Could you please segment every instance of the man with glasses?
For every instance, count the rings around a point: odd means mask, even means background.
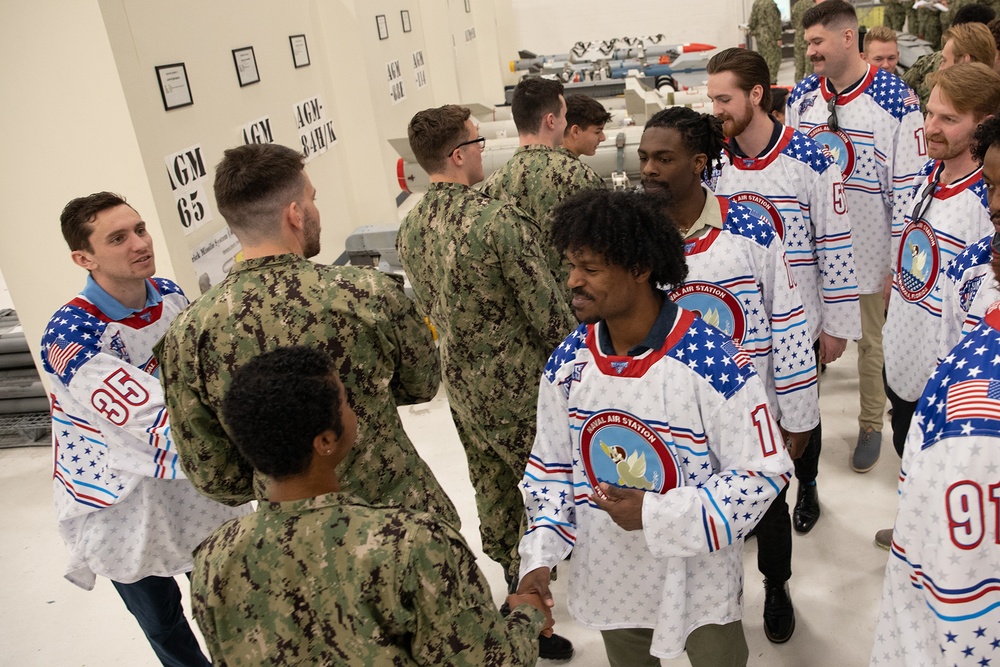
[[[856,472],[866,472],[875,466],[880,455],[882,425],[886,400],[882,377],[882,330],[885,320],[885,293],[891,284],[892,260],[889,232],[895,209],[899,209],[926,154],[920,110],[915,96],[898,78],[863,61],[858,46],[858,22],[854,7],[842,0],[828,0],[808,10],[803,18],[810,57],[816,72],[799,83],[789,97],[787,123],[818,141],[841,169],[851,219],[854,254],[860,298],[862,337],[857,348],[860,396],[859,435],[850,465]]]
[[[412,285],[418,306],[438,332],[445,383],[452,415],[467,456],[471,480],[474,486],[484,553],[502,566],[509,584],[515,583],[518,570],[517,547],[525,512],[519,486],[533,444],[539,381],[549,355],[573,329],[575,324],[559,283],[553,275],[539,242],[537,227],[510,203],[488,197],[472,187],[483,179],[483,142],[467,108],[448,105],[418,112],[408,126],[409,143],[417,159],[430,176],[428,192],[402,222],[397,241],[398,252]],[[567,660],[574,650],[569,641],[556,636],[541,639],[540,656]]]
[[[1000,356],[1000,303],[989,306],[981,322],[950,351],[924,388],[907,438],[899,484],[899,507],[886,570],[871,665],[881,667],[920,665],[994,665],[1000,616],[995,589],[995,576],[1000,567],[1000,529],[997,512],[997,470],[1000,465],[1000,405],[995,394],[1000,383],[1000,366],[991,362]],[[996,186],[1000,181],[1000,123],[991,117],[976,134],[975,156],[982,160],[991,216],[1000,218],[1000,200]],[[1000,264],[995,261],[985,280],[995,284],[1000,277]]]
[[[512,203],[526,213],[540,230],[537,238],[544,251],[553,274],[562,286],[568,277],[561,258],[548,241],[551,227],[550,215],[555,206],[581,190],[605,187],[604,181],[594,170],[567,154],[556,150],[562,143],[566,126],[566,102],[563,96],[563,85],[557,81],[540,78],[528,78],[521,81],[514,90],[511,102],[511,112],[518,131],[520,145],[508,162],[491,175],[482,188],[491,197]]]
[[[919,398],[936,365],[941,322],[941,292],[938,288],[941,275],[959,252],[991,231],[982,169],[971,152],[974,133],[980,122],[1000,107],[1000,75],[982,63],[964,63],[933,74],[930,78],[932,88],[924,127],[930,159],[919,174],[913,189],[912,208],[906,215],[894,221],[895,275],[883,334],[887,394],[893,408],[891,420],[895,450],[902,456],[907,432]],[[889,540],[883,530],[876,539],[879,546],[889,548]]]

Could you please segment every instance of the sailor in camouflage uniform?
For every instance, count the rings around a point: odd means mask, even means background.
[[[966,5],[956,15],[954,24],[943,34],[943,42],[946,48],[920,57],[904,74],[902,78],[919,96],[922,110],[926,113],[926,105],[932,88],[926,81],[928,74],[962,62],[979,62],[992,68],[996,52],[996,43],[989,29],[978,21],[968,19],[990,8],[979,5]],[[947,49],[949,57],[944,57]]]
[[[509,577],[517,573],[515,559],[524,504],[518,489],[533,441],[538,384],[548,356],[576,324],[535,237],[536,227],[515,207],[471,188],[483,179],[482,145],[468,109],[450,105],[417,113],[409,124],[410,148],[432,179],[427,193],[402,223],[397,242],[400,257],[409,277],[420,309],[437,328],[451,411],[468,456],[471,480],[476,488],[484,552],[504,567]]]
[[[896,31],[902,31],[906,20],[906,8],[901,0],[885,0],[884,5],[883,24]],[[912,0],[908,1],[912,4]]]
[[[755,50],[764,58],[767,63],[770,74],[770,84],[776,85],[781,61],[781,18],[779,9],[773,0],[755,0],[751,12],[748,28],[755,41]]]
[[[930,93],[930,89],[925,80],[929,73],[939,70],[941,63],[941,51],[936,51],[921,56],[904,72],[901,78],[919,97],[922,111],[926,112],[926,105]]]
[[[804,28],[802,24],[802,17],[806,11],[815,5],[814,0],[797,0],[792,7],[790,20],[795,32],[794,47],[794,57],[795,69],[794,78],[796,83],[805,77],[813,73],[813,66],[806,54],[807,47],[804,36]]]
[[[339,470],[345,489],[372,503],[400,505],[409,509],[432,512],[459,528],[459,518],[453,505],[404,432],[396,406],[429,401],[440,384],[440,367],[431,334],[402,290],[401,281],[372,269],[319,265],[305,259],[318,254],[320,225],[314,189],[297,152],[276,144],[262,144],[229,149],[216,169],[215,190],[218,206],[241,243],[246,260],[237,264],[228,276],[174,320],[165,337],[159,356],[173,431],[185,473],[200,491],[222,503],[237,504],[263,497],[263,478],[234,448],[226,421],[220,417],[220,404],[235,370],[260,352],[288,345],[314,345],[332,356],[360,420],[358,443]]]
[[[593,98],[582,94],[574,94],[566,97],[566,127],[564,131],[562,143],[556,150],[578,161],[581,155],[594,156],[599,145],[606,140],[605,126],[611,119],[611,115],[603,105]],[[599,179],[603,180],[592,167],[580,161],[580,166],[587,172],[587,181],[595,182]]]
[[[249,462],[270,477],[266,501],[256,513],[222,526],[197,549],[192,582],[193,608],[216,666],[313,665],[534,665],[539,653],[535,637],[551,624],[551,616],[538,594],[509,596],[512,611],[505,619],[497,612],[487,583],[465,541],[454,527],[435,515],[369,504],[341,490],[337,475],[338,462],[350,453],[358,425],[336,373],[343,366],[315,347],[292,347],[271,351],[248,362],[235,373],[221,409],[237,447]]]
[[[540,229],[539,242],[545,252],[550,268],[561,286],[569,276],[562,259],[548,241],[551,228],[550,216],[553,209],[560,203],[581,190],[606,187],[603,180],[593,169],[585,169],[583,163],[555,150],[561,143],[566,125],[566,105],[563,95],[563,85],[557,81],[534,77],[523,79],[515,88],[511,103],[512,116],[518,130],[520,145],[508,162],[492,174],[481,189],[491,197],[509,202],[521,208]]]

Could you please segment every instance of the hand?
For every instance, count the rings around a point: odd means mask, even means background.
[[[885,309],[888,310],[891,295],[894,276],[889,275],[886,276],[883,288],[883,293]]]
[[[550,637],[553,633],[554,620],[551,611],[551,605],[545,603],[540,595],[534,592],[521,594],[519,593],[509,595],[506,600],[509,607],[512,611],[517,606],[526,604],[534,607],[543,613],[545,617],[545,624],[541,632],[543,636]]]
[[[520,581],[517,590],[517,594],[537,593],[546,606],[550,607],[554,606],[554,601],[549,588],[551,577],[551,573],[548,567],[539,567],[527,573]]]
[[[801,457],[807,445],[812,432],[811,430],[803,432],[793,432],[787,431],[779,426],[790,455],[793,460]]]
[[[595,490],[595,494],[591,498],[598,507],[608,513],[617,525],[627,531],[642,530],[642,505],[645,492],[637,489],[625,489],[601,482]]]
[[[830,364],[840,358],[846,349],[847,343],[846,339],[833,336],[821,331],[819,338],[820,363],[825,364]]]

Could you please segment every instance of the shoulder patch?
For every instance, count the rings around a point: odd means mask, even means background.
[[[585,345],[587,334],[587,325],[581,323],[576,330],[564,339],[564,340],[553,352],[550,356],[544,369],[544,377],[550,382],[554,381],[561,367],[575,358],[578,350]]]
[[[735,235],[747,238],[764,247],[770,247],[777,235],[774,226],[762,218],[748,206],[730,201],[729,208],[724,222],[723,229]]]
[[[896,120],[900,120],[907,114],[914,111],[920,112],[919,99],[910,87],[899,78],[878,68],[872,81],[865,90],[864,94],[872,98],[878,106],[894,117]]]
[[[748,355],[737,347],[730,338],[700,318],[695,318],[680,341],[670,349],[667,356],[676,359],[690,368],[695,374],[708,381],[714,389],[728,399],[738,391],[750,377],[756,374],[751,360]]]
[[[42,338],[40,351],[44,369],[48,372],[57,375],[64,384],[68,385],[79,368],[94,355],[99,348],[99,342],[107,325],[96,317],[80,307],[70,303],[59,309],[50,320]]]
[[[801,80],[792,90],[787,99],[786,106],[791,107],[800,102],[801,99],[809,93],[818,90],[819,84],[819,77],[814,73]],[[813,100],[811,97],[807,106],[798,108],[799,115],[812,104]]]
[[[835,163],[830,156],[816,140],[800,132],[795,130],[789,142],[782,151],[783,154],[809,166],[813,172],[824,173],[829,167]]]
[[[946,275],[952,282],[957,283],[965,272],[971,268],[990,264],[992,259],[991,242],[993,234],[989,234],[978,241],[969,245],[956,256],[948,266],[946,270]]]

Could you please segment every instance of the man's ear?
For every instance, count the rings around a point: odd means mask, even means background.
[[[644,283],[648,283],[651,275],[651,270],[647,269],[640,272],[633,272],[633,278],[635,282],[639,284]]]
[[[282,213],[282,223],[287,225],[294,229],[301,231],[304,227],[304,211],[297,201],[292,200],[285,208]]]
[[[708,163],[708,158],[706,154],[702,153],[699,153],[694,156],[694,161],[695,173],[699,175],[703,173]]]
[[[96,263],[88,252],[81,250],[76,250],[71,252],[71,258],[75,264],[89,271],[93,269],[96,265]]]

